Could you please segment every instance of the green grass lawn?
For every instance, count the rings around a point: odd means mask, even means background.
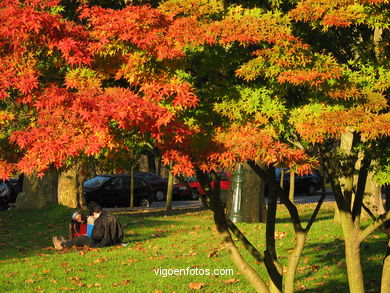
[[[38,211],[23,211],[13,210],[0,213],[0,292],[52,292],[71,291],[130,292],[255,292],[230,261],[215,231],[211,212],[206,210],[176,210],[166,217],[164,212],[138,213],[117,213],[118,218],[124,226],[126,247],[115,247],[99,249],[60,251],[52,250],[51,238],[55,235],[66,235],[68,220],[73,211],[62,206]],[[342,235],[339,225],[333,222],[333,203],[325,203],[310,234],[298,268],[296,284],[296,291],[315,292],[348,292]],[[362,260],[364,267],[367,292],[379,292],[382,259],[386,248],[385,237],[380,234],[374,234],[362,245]],[[294,234],[285,209],[280,206],[279,217],[276,229],[278,254],[283,265],[286,265],[288,252],[293,246]],[[242,224],[238,225],[260,250],[264,249],[265,224]],[[304,219],[308,219],[315,205],[299,205]],[[265,277],[264,269],[244,252],[244,257]],[[173,269],[181,270],[181,275],[172,276]]]

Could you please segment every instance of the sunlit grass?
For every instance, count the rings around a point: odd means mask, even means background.
[[[54,207],[49,209],[38,211],[8,211],[0,213],[0,292],[56,292],[72,290],[83,291],[118,292],[190,292],[199,288],[199,292],[255,292],[250,285],[231,263],[215,230],[211,212],[206,210],[177,210],[166,216],[164,211],[149,213],[118,213],[117,217],[124,226],[126,236],[124,240],[129,245],[101,249],[81,250],[72,250],[65,252],[58,252],[48,248],[52,246],[51,239],[54,235],[66,235],[68,219],[73,211],[62,207]],[[347,292],[348,288],[345,267],[342,234],[339,225],[333,222],[333,203],[326,203],[318,215],[318,219],[312,228],[297,271],[296,291],[317,292]],[[385,237],[375,233],[362,247],[362,260],[365,267],[365,277],[367,284],[367,289],[374,293],[379,286],[381,265],[386,246]],[[294,246],[294,233],[285,209],[280,207],[276,229],[278,255],[282,264],[286,267],[288,251]],[[264,239],[265,225],[241,223],[239,227],[259,250],[264,250]],[[298,205],[303,218],[306,222],[315,205]],[[265,277],[265,270],[244,251],[247,261]],[[173,273],[172,269],[182,269],[181,275],[163,277],[164,273]],[[233,271],[232,275],[217,276],[212,273],[216,270],[224,269],[227,274]]]

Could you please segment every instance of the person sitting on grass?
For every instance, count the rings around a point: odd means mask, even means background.
[[[53,237],[53,242],[54,246],[57,250],[61,250],[64,248],[70,248],[74,246],[83,247],[81,246],[98,247],[103,247],[110,246],[121,243],[123,239],[123,229],[117,218],[108,212],[102,209],[101,206],[95,203],[91,203],[90,207],[90,213],[95,220],[94,222],[94,226],[91,237],[83,236],[76,237],[71,240],[67,241],[62,238],[61,240],[56,236]]]
[[[71,222],[70,220],[69,227],[69,240],[71,240],[76,237],[83,236],[81,235],[86,235],[87,231],[87,217],[82,213],[78,211],[77,211],[72,214]]]
[[[91,216],[86,217],[82,212],[77,211],[72,214],[72,218],[69,224],[69,240],[71,240],[76,237],[79,237],[85,235],[91,237],[91,230],[94,224],[94,218]]]

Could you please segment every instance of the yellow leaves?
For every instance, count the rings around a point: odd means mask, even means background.
[[[159,10],[167,14],[172,15],[176,15],[193,16],[198,18],[203,17],[208,17],[212,15],[221,13],[224,9],[223,5],[223,1],[217,0],[169,0],[164,2],[159,6]]]
[[[65,83],[68,88],[75,88],[80,90],[97,91],[101,91],[102,81],[97,72],[96,72],[89,68],[83,67],[79,67],[81,68],[76,68],[68,70],[65,79]]]

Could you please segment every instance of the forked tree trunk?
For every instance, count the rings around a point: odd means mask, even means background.
[[[232,238],[231,234],[229,230],[226,216],[223,205],[220,198],[220,190],[218,184],[211,191],[210,183],[207,178],[207,176],[200,172],[197,172],[197,175],[200,180],[201,184],[204,189],[206,193],[206,202],[208,202],[214,214],[214,221],[219,235],[225,247],[228,254],[233,262],[247,280],[250,282],[257,292],[266,293],[271,293],[268,287],[264,281],[260,276],[248,263],[241,255]]]

